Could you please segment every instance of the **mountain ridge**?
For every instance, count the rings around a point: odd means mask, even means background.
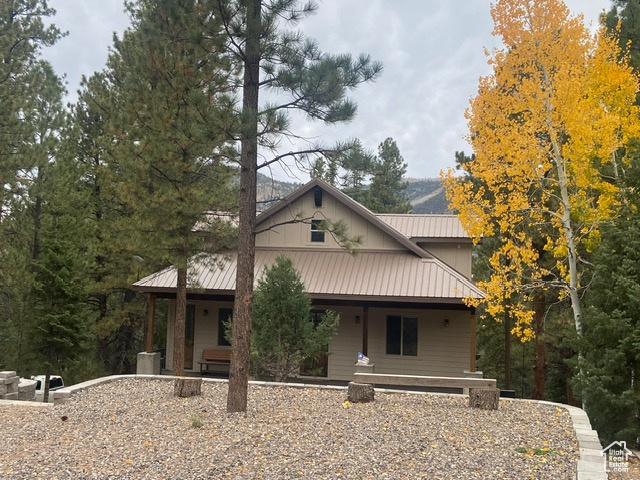
[[[443,182],[438,178],[406,178],[405,180],[408,184],[406,192],[412,207],[411,213],[418,214],[451,214],[452,212],[448,207]],[[257,198],[259,205],[258,210],[263,210],[267,208],[275,202],[280,200],[301,186],[302,182],[289,182],[277,180],[260,173],[258,173],[257,190]]]

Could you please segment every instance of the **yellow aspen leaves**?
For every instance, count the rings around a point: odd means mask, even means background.
[[[626,149],[640,133],[639,111],[635,103],[638,81],[613,35],[607,34],[604,28],[592,35],[581,16],[573,17],[562,0],[498,0],[491,7],[495,35],[501,38],[504,48],[486,52],[493,73],[479,80],[478,92],[466,112],[474,158],[460,166],[468,178],[460,178],[452,168],[442,175],[451,208],[458,212],[462,224],[475,241],[490,237],[498,238],[498,245],[489,261],[491,272],[489,280],[477,284],[487,292],[483,300],[468,301],[469,305],[485,304],[487,314],[498,317],[508,312],[514,320],[514,331],[523,341],[532,338],[532,296],[536,289],[554,289],[560,299],[570,296],[579,331],[578,292],[580,288],[579,252],[592,251],[600,240],[600,226],[615,215],[620,202],[616,180],[627,164]]]

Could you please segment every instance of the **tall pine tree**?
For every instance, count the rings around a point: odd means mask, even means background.
[[[355,60],[349,55],[332,55],[321,52],[315,42],[307,38],[300,32],[289,28],[316,10],[315,3],[296,0],[265,0],[264,5],[262,0],[239,0],[220,3],[223,9],[220,13],[229,34],[229,49],[243,67],[243,91],[240,168],[240,204],[237,272],[232,341],[234,353],[231,365],[227,411],[232,412],[246,411],[249,373],[249,354],[254,273],[255,246],[256,178],[257,170],[288,158],[300,162],[326,150],[318,146],[282,154],[277,152],[277,146],[281,138],[291,135],[288,112],[294,109],[304,112],[309,118],[331,124],[350,121],[356,113],[356,104],[346,96],[349,90],[376,78],[382,67],[364,54]],[[259,104],[259,92],[267,88],[276,93],[274,102]],[[275,154],[258,162],[258,145]]]
[[[122,225],[134,250],[130,253],[150,264],[164,263],[176,265],[178,275],[172,371],[180,376],[184,369],[184,335],[186,308],[187,269],[192,255],[208,248],[222,247],[211,240],[205,246],[202,236],[192,234],[194,226],[208,222],[207,211],[232,212],[236,203],[231,182],[233,171],[229,164],[235,153],[231,143],[238,130],[231,89],[234,81],[234,67],[224,49],[226,38],[222,34],[221,17],[210,13],[217,2],[157,0],[142,0],[128,5],[133,27],[116,41],[106,69],[112,97],[109,126],[116,144],[110,157],[111,184],[130,213],[130,221]]]
[[[377,213],[409,213],[411,205],[405,193],[408,183],[402,178],[405,176],[407,167],[396,143],[392,138],[387,138],[378,146],[378,154],[373,165],[373,177],[366,196],[365,205],[371,210]]]

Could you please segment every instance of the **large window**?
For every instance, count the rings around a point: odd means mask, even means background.
[[[317,220],[313,219],[315,220],[311,220],[311,242],[315,242],[322,243],[325,241],[325,232],[322,228],[322,220]]]
[[[386,353],[393,355],[417,356],[418,330],[418,321],[417,317],[412,316],[390,315],[387,318]]]
[[[233,310],[230,308],[220,308],[218,318],[218,346],[230,346],[230,342],[228,342],[225,336],[225,322],[232,319]]]

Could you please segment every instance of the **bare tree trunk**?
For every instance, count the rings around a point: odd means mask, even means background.
[[[174,328],[173,363],[172,371],[173,375],[180,376],[184,374],[184,355],[186,304],[187,266],[180,266],[177,270],[177,283],[176,304]]]
[[[249,369],[249,358],[255,255],[256,178],[257,170],[257,121],[259,82],[261,14],[261,0],[245,0],[246,16],[246,33],[243,90],[243,116],[241,152],[239,232],[235,299],[232,329],[232,345],[233,353],[230,367],[227,412],[245,412],[247,408]]]
[[[508,309],[505,309],[504,322],[504,376],[505,374],[504,383],[504,387],[507,391],[511,389],[511,329],[510,314]]]
[[[535,341],[535,350],[536,354],[534,372],[534,380],[532,396],[535,399],[544,400],[547,364],[546,357],[546,347],[544,339],[544,320],[545,300],[543,292],[536,292],[534,299],[534,310],[535,332],[536,336]]]
[[[44,382],[43,398],[43,402],[48,404],[49,398],[50,383],[51,371],[51,367],[47,364]]]

